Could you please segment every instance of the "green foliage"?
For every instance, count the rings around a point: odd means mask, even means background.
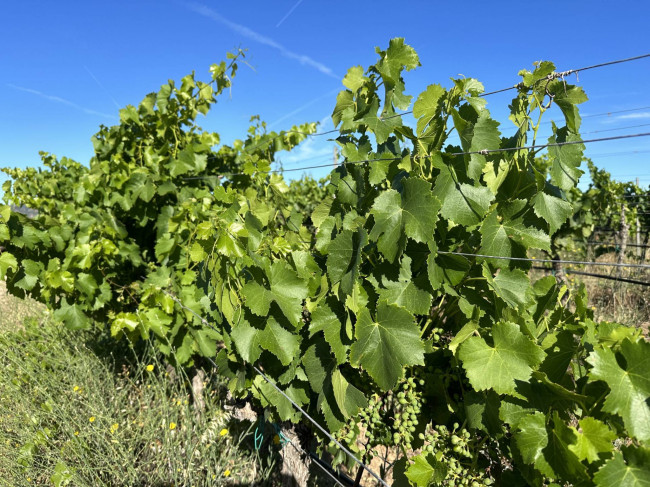
[[[378,444],[408,450],[425,447],[425,452],[402,469],[414,485],[456,485],[463,482],[542,485],[552,481],[589,485],[622,469],[636,471],[640,456],[622,456],[598,435],[646,448],[648,380],[642,369],[649,352],[643,338],[616,325],[594,323],[586,306],[562,307],[553,278],[530,282],[529,262],[450,255],[454,251],[524,258],[531,248],[554,252],[554,239],[573,218],[572,195],[581,172],[583,144],[552,148],[541,164],[538,150],[482,152],[533,144],[551,93],[565,116],[565,126],[554,126],[549,142],[580,141],[578,105],[587,99],[580,88],[553,78],[554,64],[540,61],[532,72],[524,70],[510,109],[516,133],[506,138],[486,107],[482,84],[473,78],[454,79],[448,88],[432,84],[415,101],[416,131],[397,114],[411,104],[402,74],[420,65],[416,52],[401,39],[393,39],[374,66],[350,68],[332,115],[344,161],[321,187],[307,181],[288,186],[280,175],[269,172],[276,151],[292,148],[306,136],[292,132],[266,134],[264,122],[250,129],[248,140],[214,150],[219,137],[195,127],[196,114],[205,112],[229,83],[237,63],[217,65],[210,85],[185,77],[179,89],[171,82],[136,108],[121,110],[121,125],[102,129],[94,138],[96,153],[89,167],[66,172],[11,173],[15,181],[7,189],[11,202],[22,204],[23,185],[34,184],[34,194],[50,180],[70,178],[70,192],[33,220],[2,212],[10,236],[3,268],[12,293],[29,292],[55,310],[55,315],[76,329],[107,317],[113,335],[135,338],[155,335],[161,350],[181,363],[213,355],[234,394],[251,396],[284,420],[299,421],[297,410],[248,366],[255,362],[297,403],[306,408],[352,449],[367,459]],[[461,147],[446,144],[453,130],[460,136]],[[294,130],[312,132],[312,124]]]

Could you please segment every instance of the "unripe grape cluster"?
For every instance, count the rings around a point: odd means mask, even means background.
[[[419,419],[425,399],[423,398],[421,389],[424,384],[424,380],[414,377],[410,377],[403,382],[394,395],[393,409],[393,443],[397,446],[402,446],[407,450],[412,449],[412,442],[414,439],[414,434],[419,423]]]
[[[383,394],[374,393],[369,399],[367,408],[360,411],[356,417],[350,419],[346,425],[335,434],[336,439],[366,454],[368,459],[372,457],[372,450],[375,446],[382,445],[396,446],[408,450],[412,450],[412,444],[424,402],[422,392],[423,380],[414,375],[402,381],[394,391],[389,391]],[[334,443],[330,442],[329,446],[334,448]],[[358,437],[361,441],[357,442]]]
[[[438,344],[444,331],[442,328],[433,328],[430,333],[431,340],[435,343]]]
[[[459,427],[458,423],[454,423],[452,431],[444,425],[428,426],[426,432],[419,435],[420,439],[424,441],[423,451],[435,454],[437,459],[447,467],[447,475],[442,485],[451,487],[460,486],[469,486],[474,487],[489,486],[493,484],[493,480],[487,476],[485,471],[467,465],[472,461],[475,441],[468,430]]]

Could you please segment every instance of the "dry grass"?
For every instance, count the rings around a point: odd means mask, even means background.
[[[40,304],[33,300],[29,299],[23,300],[8,294],[4,282],[0,280],[0,333],[10,331],[15,331],[23,328],[24,321],[28,318],[40,318],[44,316],[45,308]]]
[[[594,318],[598,321],[606,321],[619,323],[634,327],[641,328],[647,337],[650,324],[650,286],[646,286],[589,276],[584,276],[568,273],[567,277],[570,289],[575,292],[583,283],[586,288],[590,305],[594,310]],[[572,270],[615,277],[620,277],[650,283],[650,272],[644,269],[624,268],[619,269],[605,266],[577,266],[565,265],[565,270]],[[598,256],[596,262],[616,262],[616,254],[612,252]],[[630,254],[625,257],[624,262],[634,263],[638,262],[636,256]],[[532,271],[533,280],[549,274],[542,271]],[[561,256],[569,260],[576,259],[575,253]]]

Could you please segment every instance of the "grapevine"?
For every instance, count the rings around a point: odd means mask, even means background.
[[[277,421],[300,422],[300,412],[251,366],[259,367],[291,400],[309,412],[336,437],[369,459],[375,446],[396,447],[404,458],[395,471],[416,486],[569,483],[575,485],[609,485],[616,475],[647,479],[650,433],[649,388],[650,345],[636,329],[610,323],[596,323],[581,289],[571,294],[572,306],[564,306],[560,287],[552,277],[531,281],[529,262],[507,259],[526,257],[531,250],[555,253],[566,229],[576,217],[576,187],[583,158],[579,105],[588,99],[582,89],[557,77],[553,63],[543,61],[520,73],[521,81],[509,106],[514,129],[502,129],[488,110],[482,83],[472,78],[453,79],[448,87],[432,84],[412,102],[415,127],[405,124],[399,113],[411,107],[404,76],[421,65],[417,52],[402,39],[393,39],[370,67],[353,66],[346,75],[332,114],[343,162],[323,181],[287,182],[272,169],[277,152],[292,149],[317,129],[314,123],[275,133],[256,117],[245,139],[221,146],[219,135],[196,126],[197,115],[206,113],[232,81],[241,52],[212,67],[208,84],[187,75],[178,86],[171,80],[137,106],[120,110],[120,125],[102,128],[93,138],[95,154],[88,166],[43,154],[45,170],[6,170],[13,180],[4,186],[9,203],[37,208],[40,214],[31,220],[3,206],[0,212],[0,274],[12,294],[29,295],[49,305],[54,317],[73,329],[106,325],[117,339],[151,339],[170,360],[189,366],[208,358],[215,361],[233,393],[269,410]],[[550,146],[543,161],[538,149],[499,150],[540,145],[535,138],[550,100],[562,110],[564,125],[553,124],[549,144],[576,143]],[[460,138],[460,147],[447,141],[454,131]],[[336,447],[326,440],[320,446],[336,454]],[[476,253],[505,259],[474,257]]]

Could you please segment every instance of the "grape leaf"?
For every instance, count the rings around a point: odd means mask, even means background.
[[[523,416],[517,423],[517,430],[514,434],[515,441],[524,462],[529,464],[533,464],[540,472],[548,476],[553,477],[554,472],[544,457],[542,451],[548,444],[548,437],[546,429],[546,416],[542,413],[537,411]]]
[[[269,286],[267,287],[255,281],[250,281],[243,286],[242,293],[246,298],[246,305],[252,312],[259,316],[267,316],[272,302],[276,302],[289,321],[297,328],[301,327],[302,319],[302,303],[308,294],[307,283],[297,275],[295,271],[291,269],[289,265],[281,261],[276,261],[271,265],[270,272],[268,276]]]
[[[556,412],[553,413],[551,425],[543,413],[537,411],[532,414],[526,415],[517,423],[517,430],[514,436],[524,462],[534,465],[537,470],[551,479],[570,479],[580,481],[586,480],[586,469],[571,449],[575,442],[575,436],[572,430],[563,423]]]
[[[528,275],[520,269],[509,270],[504,268],[499,270],[498,274],[493,278],[487,267],[483,267],[483,274],[491,288],[495,291],[496,295],[502,299],[512,308],[523,308],[527,303],[527,293],[531,286]]]
[[[331,384],[336,402],[339,408],[345,417],[351,417],[357,414],[358,410],[367,407],[368,403],[363,393],[349,383],[342,374],[340,370],[337,368],[333,370],[331,377]]]
[[[10,267],[14,271],[18,270],[18,262],[14,255],[4,250],[0,255],[0,280],[5,278],[7,272]]]
[[[242,317],[236,325],[232,327],[231,337],[240,355],[248,362],[256,362],[259,358],[263,349],[267,350],[277,357],[283,365],[287,366],[293,361],[297,354],[300,345],[299,336],[283,328],[272,315],[263,320]]]
[[[413,464],[409,465],[405,473],[407,478],[415,485],[419,487],[427,487],[431,485],[437,485],[445,480],[448,468],[446,464],[438,460],[434,455],[430,454],[422,454],[418,455],[413,458]]]
[[[534,369],[542,363],[545,353],[519,330],[518,325],[508,322],[499,322],[492,326],[493,346],[488,345],[484,339],[480,337],[472,336],[460,345],[458,355],[466,371],[471,384],[477,391],[491,389],[500,394],[515,394],[515,380],[528,381]]]
[[[342,334],[342,327],[341,318],[335,313],[327,302],[320,304],[311,315],[311,322],[309,326],[310,337],[319,331],[323,331],[326,340],[330,346],[333,353],[338,363],[341,364],[345,362],[347,358],[347,352],[350,346],[343,343]]]
[[[261,375],[257,375],[253,382],[254,387],[253,389],[254,393],[261,401],[263,407],[273,405],[277,410],[280,417],[283,421],[297,422],[301,414],[288,399],[281,394],[276,388],[264,379]],[[292,385],[282,391],[298,405],[305,405],[308,401],[308,397],[303,388]]]
[[[625,366],[620,365],[615,353],[609,348],[596,348],[589,356],[587,360],[593,367],[589,373],[590,381],[599,380],[606,382],[610,389],[610,393],[605,400],[603,407],[605,411],[620,415],[629,433],[642,441],[650,441],[650,408],[647,401],[650,394],[650,343],[643,340],[633,342],[626,338],[621,344],[621,354],[625,361]]]
[[[355,367],[363,367],[383,390],[391,389],[404,374],[404,367],[408,365],[423,365],[424,351],[424,345],[421,340],[418,326],[414,322],[413,317],[406,309],[380,301],[377,306],[376,319],[373,320],[368,309],[362,309],[358,316],[355,331],[356,340],[351,347],[350,362]]]
[[[624,449],[624,454],[617,450],[614,454],[598,471],[594,476],[595,485],[599,487],[646,487],[650,486],[650,471],[647,466],[650,465],[650,449],[639,447],[638,449],[630,448]]]
[[[597,419],[590,417],[583,417],[579,422],[579,429],[573,428],[574,432],[577,437],[577,442],[568,447],[581,461],[586,460],[591,463],[600,460],[599,454],[604,453],[610,453],[613,449],[613,442],[617,436],[609,427]]]
[[[370,235],[371,240],[377,241],[377,246],[381,253],[390,261],[394,261],[399,252],[399,242],[403,234],[417,242],[427,242],[432,238],[440,206],[440,202],[432,195],[430,183],[418,178],[412,177],[402,181],[403,190],[401,194],[392,189],[383,192],[376,198],[371,211],[375,222]]]
[[[501,143],[500,133],[498,129],[499,123],[491,118],[489,112],[483,109],[480,112],[478,117],[474,123],[461,117],[462,109],[459,111],[455,110],[452,112],[454,123],[460,138],[463,150],[469,152],[476,152],[484,150],[491,150],[498,149]],[[468,176],[472,178],[475,182],[479,181],[486,162],[486,156],[482,154],[470,154],[467,170]]]
[[[358,65],[350,68],[348,70],[342,81],[343,85],[347,88],[354,93],[366,83],[370,80],[364,75],[364,71],[362,66]]]
[[[564,80],[557,80],[549,85],[549,92],[553,94],[553,100],[558,106],[564,114],[567,128],[572,132],[577,133],[580,127],[581,119],[578,109],[576,105],[587,101],[588,99],[582,88],[572,85],[567,86]]]
[[[329,244],[327,262],[327,272],[332,284],[340,283],[340,288],[343,293],[348,294],[352,292],[353,285],[359,274],[359,267],[362,257],[362,253],[367,241],[367,234],[364,229],[360,228],[356,231],[344,230]]]
[[[548,148],[548,153],[552,163],[550,171],[551,178],[551,182],[563,190],[568,190],[577,185],[579,179],[583,172],[579,168],[582,162],[583,154],[585,148],[584,144],[579,143],[569,144],[570,145],[554,146]],[[557,130],[555,124],[553,124],[553,134],[548,140],[549,144],[568,142],[576,142],[581,140],[580,136],[574,133],[569,132],[564,128]]]
[[[522,218],[510,219],[505,214],[503,219],[493,210],[484,220],[480,229],[482,245],[478,253],[504,257],[525,257],[527,248],[535,248],[550,251],[550,240],[549,235],[534,227],[525,225]],[[491,263],[499,267],[509,265],[509,261],[490,259]],[[522,200],[515,200],[509,204],[521,207],[527,203]]]
[[[416,119],[417,117],[417,129],[418,135],[422,135],[427,126],[439,116],[440,110],[440,102],[447,91],[440,85],[434,84],[428,86],[426,90],[419,95],[413,106],[413,114]]]
[[[433,193],[442,204],[440,211],[441,215],[459,225],[472,226],[478,224],[484,217],[494,197],[489,188],[482,186],[478,187],[457,181],[450,168],[443,161],[440,156],[432,158],[433,166],[441,171],[436,178]]]
[[[318,396],[317,406],[324,416],[330,431],[337,432],[345,423],[346,418],[356,414],[359,408],[367,408],[367,401],[362,393],[347,381],[338,368],[336,362],[328,351],[327,346],[322,340],[318,340],[307,349],[302,358],[303,364],[311,387]]]
[[[532,200],[534,207],[535,214],[549,223],[550,235],[554,234],[572,214],[573,209],[570,203],[557,197],[550,195],[544,192],[539,192]]]
[[[54,318],[64,323],[66,327],[72,330],[82,330],[90,328],[91,324],[90,320],[84,312],[81,306],[76,303],[69,304],[66,298],[63,298],[58,309],[53,314]],[[114,335],[113,330],[113,325],[111,325],[111,334]],[[137,326],[138,322],[136,321],[133,329]],[[135,316],[131,312],[129,315]]]
[[[379,296],[379,301],[384,300],[391,304],[395,304],[403,307],[415,314],[423,315],[428,313],[430,309],[432,301],[432,295],[428,292],[417,287],[413,281],[411,269],[411,258],[405,255],[402,259],[398,281],[393,281],[389,280],[384,276],[382,280],[383,288],[378,288]]]

